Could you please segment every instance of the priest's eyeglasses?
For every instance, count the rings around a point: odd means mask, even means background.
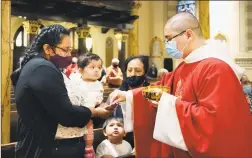
[[[183,31],[169,39],[166,38],[164,41],[164,43],[168,43],[169,42],[175,38],[184,34],[187,30],[185,30]],[[201,28],[199,26],[195,28],[190,29],[192,30]]]
[[[169,39],[165,39],[164,42],[164,43],[168,43],[169,42],[175,38],[182,35],[186,32],[186,31],[187,30],[183,31]]]

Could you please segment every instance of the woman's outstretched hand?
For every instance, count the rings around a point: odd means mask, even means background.
[[[113,111],[114,110],[105,109],[105,107],[98,107],[96,108],[90,108],[90,109],[92,113],[92,117],[99,117],[106,118],[110,116],[110,115]]]

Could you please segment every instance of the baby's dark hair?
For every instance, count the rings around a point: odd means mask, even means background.
[[[78,67],[83,69],[93,60],[97,60],[95,61],[101,60],[101,61],[103,65],[103,62],[101,58],[96,54],[91,53],[87,53],[89,54],[79,56],[78,60],[77,64],[78,62]]]
[[[124,124],[124,122],[122,118],[120,117],[110,117],[104,122],[103,127],[103,129],[107,129],[106,128],[109,123],[110,122],[114,120],[119,122],[123,124]]]

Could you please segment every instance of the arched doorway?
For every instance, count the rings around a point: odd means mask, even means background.
[[[19,63],[20,61],[19,60],[22,54],[25,50],[27,46],[27,35],[25,31],[23,26],[20,26],[16,32],[14,36],[14,42],[13,59],[13,71],[17,69],[18,68],[20,63]]]
[[[20,58],[23,54],[28,46],[27,32],[25,30],[23,26],[20,26],[16,32],[14,36],[13,42],[14,41],[13,58],[13,71],[17,69],[19,66],[20,62]],[[37,31],[40,32],[40,30],[45,26],[41,25],[39,30]]]

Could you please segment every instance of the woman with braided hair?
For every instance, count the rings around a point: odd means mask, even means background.
[[[69,31],[60,25],[52,25],[42,29],[40,34],[36,36],[29,49],[25,52],[24,57],[21,63],[21,67],[10,76],[15,87],[15,93],[17,109],[19,115],[17,136],[18,138],[18,142],[16,146],[16,158],[83,158],[85,145],[83,140],[83,136],[76,136],[74,135],[68,139],[55,138],[57,128],[58,124],[69,127],[83,128],[89,121],[93,117],[106,117],[111,113],[103,108],[88,108],[83,106],[73,105],[69,99],[67,90],[64,81],[63,76],[59,69],[68,65],[71,60],[70,54],[71,50],[70,44]]]

